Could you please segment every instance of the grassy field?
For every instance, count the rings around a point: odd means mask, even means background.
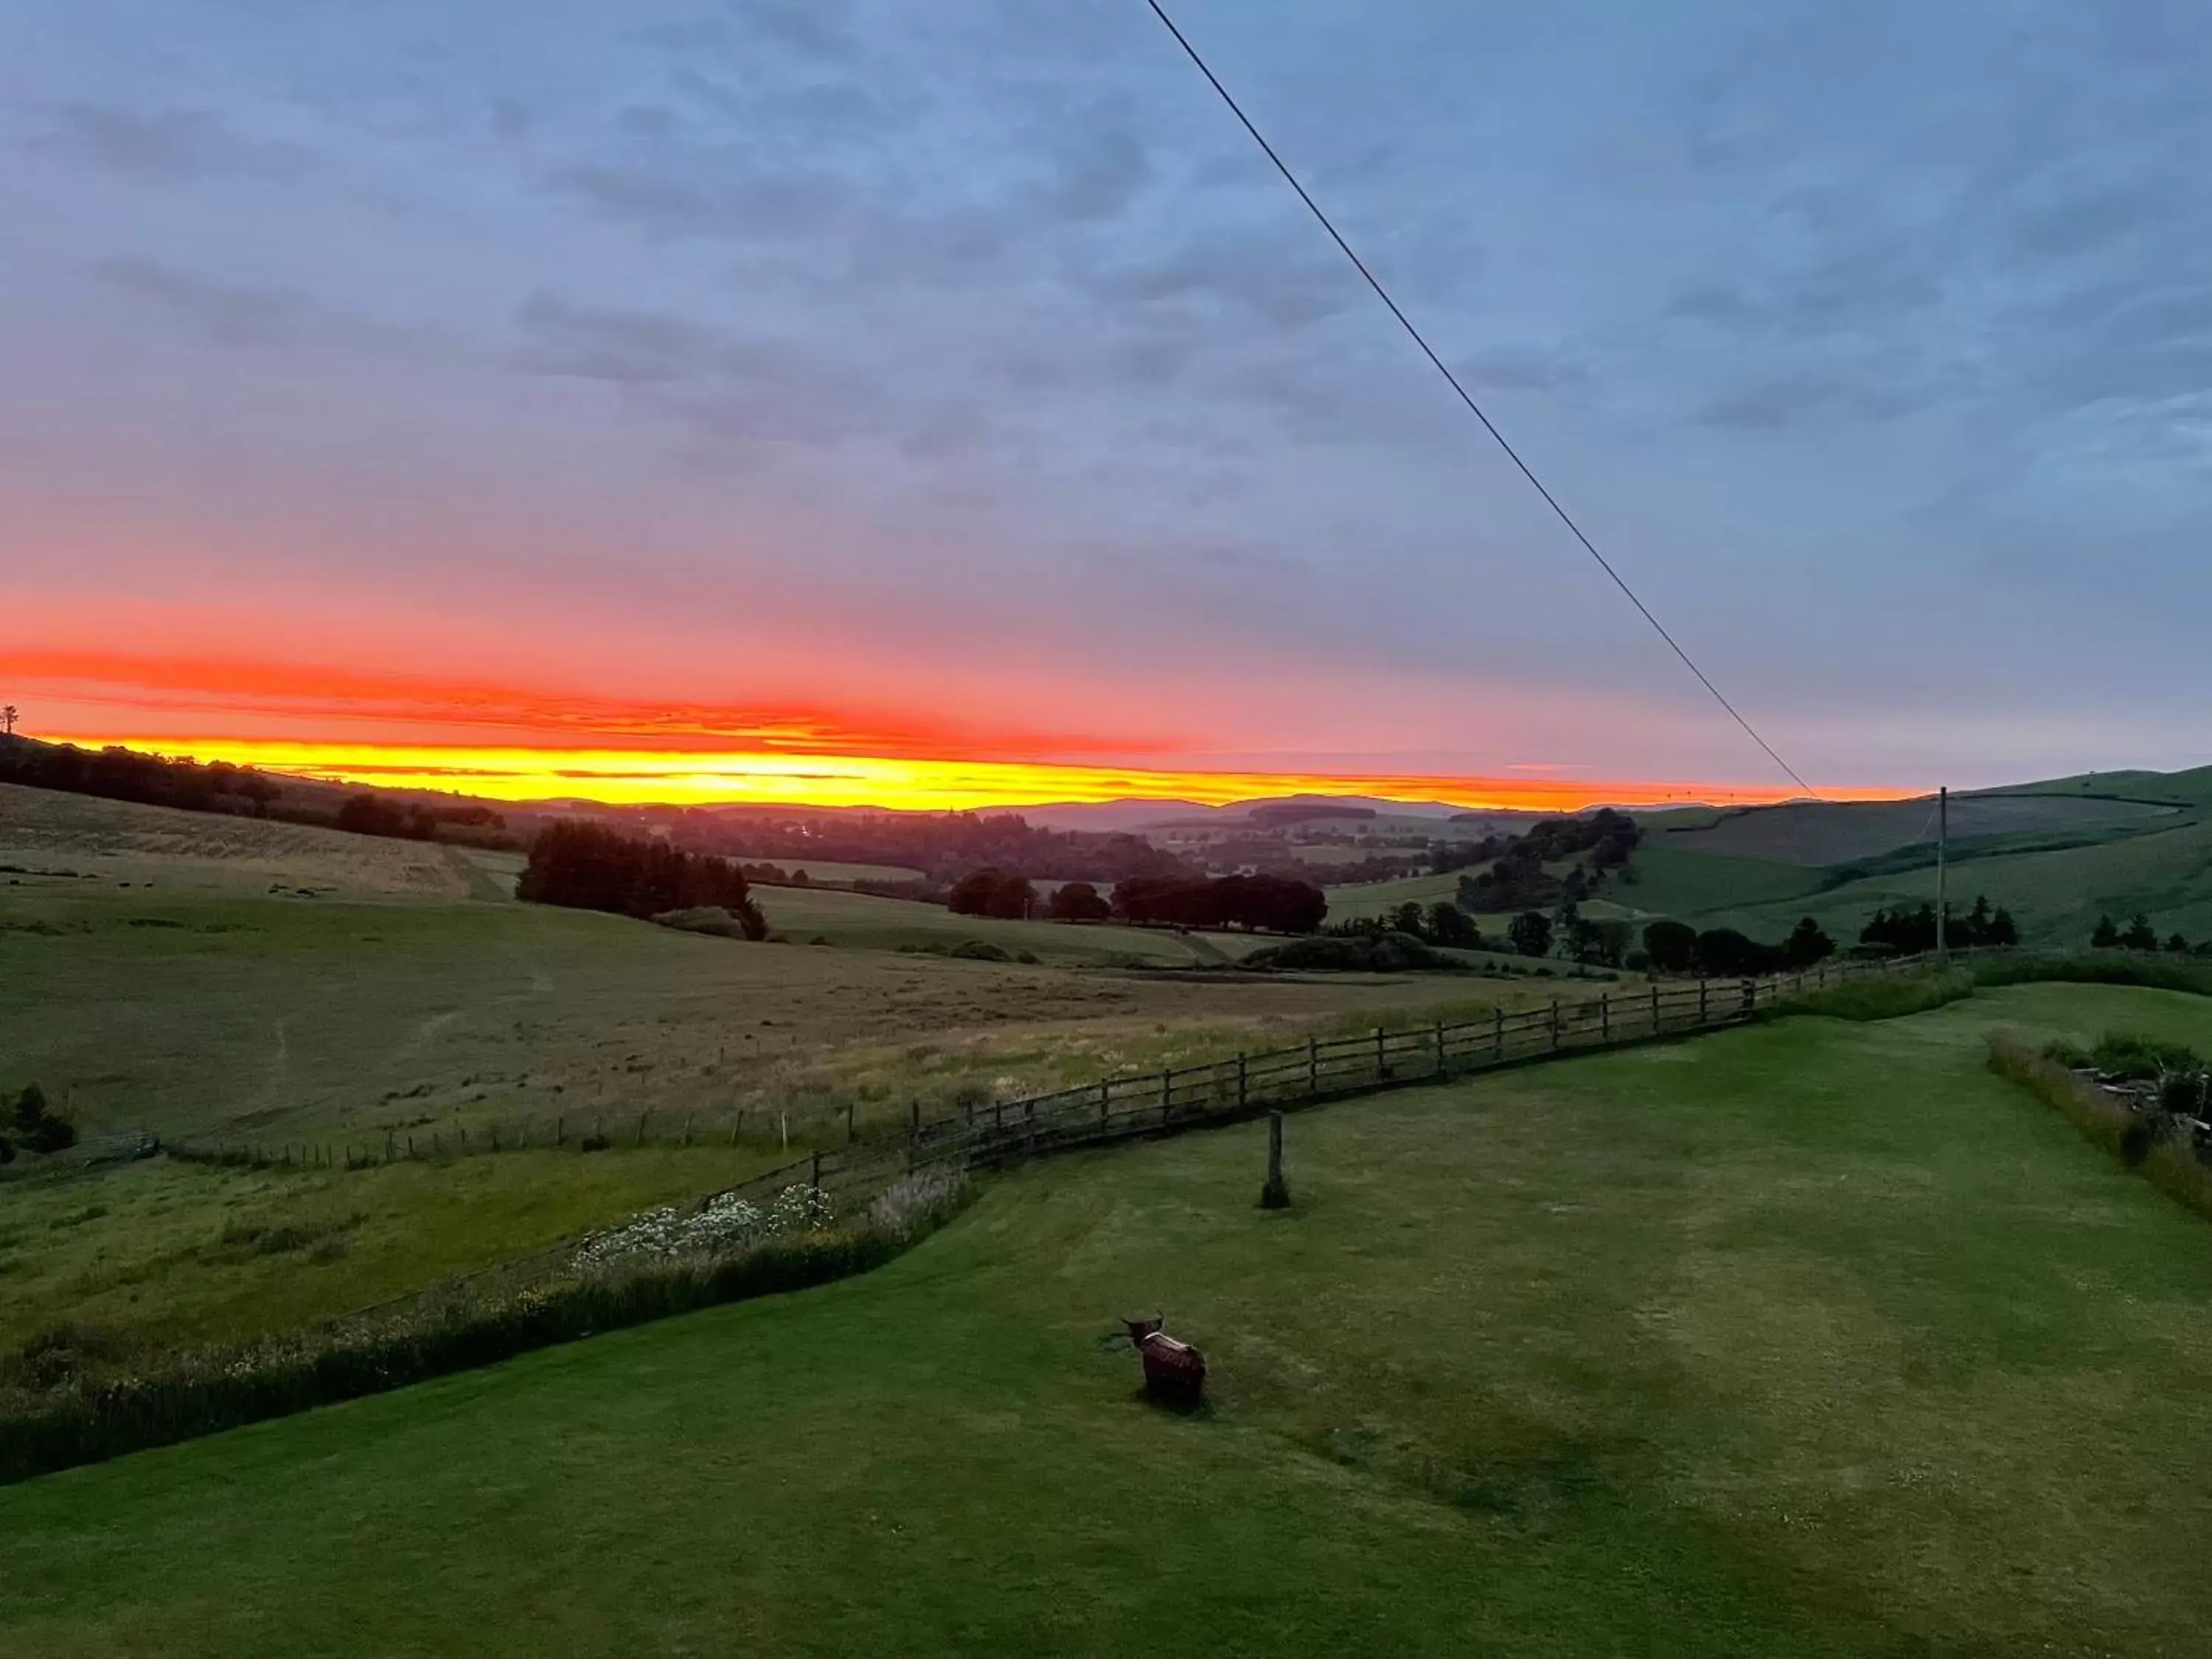
[[[1723,817],[1708,827],[1662,830],[1662,844],[1679,850],[1811,867],[1830,866],[1880,855],[1914,843],[1931,842],[1936,833],[1936,802],[1925,797],[1897,802],[1801,803],[1756,809]],[[2018,793],[1954,795],[1950,805],[1950,832],[1954,837],[2137,830],[2173,815],[2172,809],[2135,801]]]
[[[92,1332],[102,1346],[131,1350],[252,1338],[374,1304],[443,1278],[541,1249],[661,1203],[696,1198],[770,1167],[780,1155],[766,1146],[526,1153],[354,1170],[247,1170],[150,1159],[77,1178],[15,1183],[0,1196],[0,1334],[13,1339],[65,1325]]]
[[[1181,968],[1228,959],[1267,941],[1231,933],[1188,936],[1171,930],[1119,926],[1009,921],[957,915],[941,906],[827,889],[761,888],[756,896],[774,931],[795,942],[823,938],[833,945],[877,950],[946,945],[972,939],[999,945],[1011,954],[1026,951],[1046,963],[1072,965],[1136,963]]]
[[[319,828],[179,811],[0,784],[0,880],[20,886],[58,880],[165,891],[264,892],[276,887],[295,896],[331,894],[456,899],[496,894],[477,858],[509,858],[412,842],[362,836]]]
[[[39,1543],[0,1606],[0,1651],[44,1656],[543,1650],[1107,1654],[1126,1650],[1133,1622],[1220,1653],[2195,1654],[2212,1597],[2174,1553],[2212,1517],[2212,1262],[2203,1222],[2118,1170],[2056,1115],[1984,1071],[1979,1033],[1992,1024],[2090,1033],[2117,1024],[2212,1041],[2212,1004],[2162,994],[2035,986],[1878,1025],[1807,1019],[1330,1109],[1291,1125],[1291,1212],[1261,1212],[1256,1127],[1060,1161],[1005,1180],[955,1228],[868,1279],[600,1339],[418,1389],[0,1491],[0,1534]],[[1216,1401],[1208,1414],[1180,1419],[1139,1405],[1116,1316],[1155,1306],[1210,1352]]]
[[[1008,1058],[1051,1049],[1088,1066],[1104,1048],[1137,1057],[1231,1052],[1267,1032],[1469,994],[1466,987],[1430,980],[1198,981],[953,960],[866,949],[744,945],[596,915],[511,904],[277,899],[46,881],[0,893],[0,1087],[38,1080],[90,1131],[130,1128],[225,1140],[360,1140],[501,1124],[693,1115],[715,1121],[775,1107],[803,1128],[842,1121],[846,1103],[902,1116],[916,1096],[936,1107],[963,1085],[1012,1091],[1060,1072]],[[802,896],[828,908],[888,904],[950,922],[945,911],[819,891]],[[872,1074],[860,1096],[837,1091],[858,1065]],[[999,923],[1018,937],[1055,931],[1035,924]],[[957,939],[993,930],[985,923],[935,933]],[[1069,1046],[1083,1033],[1104,1038],[1097,1050]]]

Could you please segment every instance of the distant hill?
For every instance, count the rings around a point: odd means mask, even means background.
[[[2147,915],[2161,938],[2178,931],[2193,942],[2212,938],[2212,768],[2169,774],[2137,771],[2091,774],[1952,796],[1948,892],[1960,910],[1981,894],[2013,912],[2029,945],[2083,946],[2100,916]],[[1734,926],[1759,937],[1776,937],[1808,914],[1840,941],[1851,942],[1875,909],[1933,900],[1937,854],[1935,798],[1891,802],[1797,804],[1649,820],[1632,884],[1610,884],[1605,896],[1633,921],[1669,916],[1702,927]]]

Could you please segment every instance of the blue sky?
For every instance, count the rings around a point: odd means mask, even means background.
[[[1197,766],[1769,780],[1772,769],[1649,634],[1399,336],[1140,3],[360,6],[201,0],[141,5],[18,0],[1,15],[0,529],[14,568],[0,658],[57,644],[123,658],[258,659],[700,702],[902,708],[969,728],[1049,730],[1066,759],[1127,738]],[[2212,574],[2212,29],[2186,4],[1286,5],[1184,0],[1178,19],[1498,422],[1675,633],[1802,773],[1835,784],[1984,783],[2103,765],[2203,763]],[[269,721],[268,708],[179,708],[158,665],[32,687],[78,720]]]

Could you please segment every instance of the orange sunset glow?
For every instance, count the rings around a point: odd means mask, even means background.
[[[244,656],[139,654],[36,645],[6,655],[33,735],[95,747],[112,744],[334,781],[440,791],[505,801],[585,799],[613,804],[741,802],[912,810],[973,810],[1027,804],[1158,798],[1213,805],[1285,794],[1343,794],[1478,808],[1566,811],[1594,805],[1768,804],[1802,793],[1787,783],[1623,775],[1534,761],[1486,770],[1240,763],[1237,743],[1191,723],[1214,715],[1215,702],[1156,692],[1119,699],[1114,710],[1133,727],[1119,732],[1079,720],[1073,699],[1001,698],[1042,715],[1034,723],[983,719],[915,696],[900,704],[884,692],[705,702],[613,690],[565,691],[550,673],[508,678],[409,673],[368,664],[301,665]],[[1888,799],[1908,792],[1863,787],[1820,791],[1832,799]]]

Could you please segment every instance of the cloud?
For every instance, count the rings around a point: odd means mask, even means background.
[[[116,258],[94,266],[94,274],[105,283],[122,292],[161,307],[207,337],[228,347],[247,349],[296,343],[315,318],[314,307],[306,296],[291,291],[239,286],[204,279],[152,261]]]
[[[1125,128],[1091,134],[1066,159],[1064,171],[1046,196],[1048,209],[1062,218],[1081,221],[1107,220],[1120,215],[1153,178],[1153,168],[1143,145]]]
[[[1515,346],[1498,349],[1461,360],[1454,368],[1460,379],[1468,385],[1507,390],[1553,391],[1583,384],[1590,377],[1584,363],[1559,349],[1531,346]]]
[[[213,112],[182,109],[143,112],[107,105],[70,103],[54,109],[48,131],[32,143],[34,151],[75,160],[122,176],[153,182],[179,182],[222,176],[279,176],[295,171],[301,157],[289,147],[241,137]]]
[[[764,441],[833,441],[879,428],[884,422],[856,375],[785,340],[749,337],[660,312],[580,306],[542,291],[526,299],[515,317],[520,341],[511,362],[522,374],[599,381],[620,387],[716,445],[744,446]]]

